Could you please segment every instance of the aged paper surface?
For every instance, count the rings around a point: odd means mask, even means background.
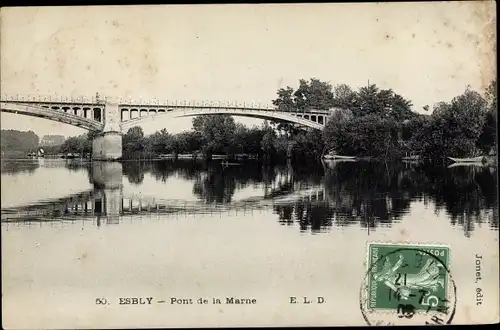
[[[496,10],[494,1],[463,2],[282,5],[226,5],[2,8],[0,32],[2,160],[1,188],[2,222],[2,322],[5,329],[201,327],[232,326],[352,326],[394,324],[481,324],[499,322],[499,270],[496,130],[488,126],[496,117]],[[407,140],[403,132],[408,122],[419,126]],[[386,127],[396,127],[380,144],[375,143]],[[375,97],[389,95],[379,114]],[[352,111],[354,115],[336,116],[337,109]]]

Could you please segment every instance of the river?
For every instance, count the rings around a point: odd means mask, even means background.
[[[441,243],[451,246],[455,280],[463,303],[457,306],[456,322],[463,323],[472,318],[492,318],[498,312],[498,238],[497,168],[472,166],[432,167],[409,163],[343,162],[313,163],[307,166],[266,165],[253,161],[222,166],[220,161],[205,162],[192,160],[109,163],[41,159],[37,160],[2,160],[1,171],[2,233],[2,277],[4,326],[20,328],[96,327],[97,318],[99,327],[170,326],[269,324],[318,325],[362,325],[358,293],[365,270],[366,245],[367,241]],[[230,307],[168,305],[170,297],[211,299],[226,296],[253,297],[260,303],[242,309]],[[486,310],[473,304],[475,288],[470,279],[477,253],[497,263],[485,264],[483,271]],[[297,317],[297,310],[289,307],[290,296],[324,297],[327,302]],[[147,297],[167,301],[150,308],[117,307],[119,297]],[[97,297],[110,302],[109,306],[96,306]],[[220,320],[220,313],[227,313],[232,317]]]

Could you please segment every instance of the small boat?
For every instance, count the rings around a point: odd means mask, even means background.
[[[481,162],[456,162],[452,164],[446,167],[449,168],[460,167],[467,166],[477,166],[482,167],[485,165]]]
[[[159,154],[158,157],[160,159],[171,159],[175,158],[175,155],[173,154]]]
[[[483,160],[483,156],[478,156],[480,157],[466,158],[459,158],[447,157],[451,160],[455,162],[482,162]]]
[[[407,161],[415,161],[420,160],[420,156],[418,155],[412,155],[410,156],[406,156],[402,157],[402,160]]]
[[[227,161],[223,161],[222,160],[221,165],[225,167],[230,166],[242,165],[239,163],[232,163]]]
[[[179,159],[191,159],[196,158],[196,155],[194,154],[178,154],[177,157]]]
[[[329,153],[323,156],[323,159],[339,159],[350,160],[354,160],[355,158],[355,156],[343,156]]]
[[[356,160],[354,159],[323,159],[322,162],[323,166],[327,166],[326,167],[331,169],[335,168],[338,164],[356,162]]]
[[[339,158],[335,159],[323,159],[323,162],[327,164],[334,164],[344,162],[356,162],[356,160],[354,159],[342,159]]]

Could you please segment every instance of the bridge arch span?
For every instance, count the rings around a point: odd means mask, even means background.
[[[255,118],[267,120],[280,120],[319,130],[323,129],[324,125],[310,120],[296,116],[302,113],[294,114],[278,111],[255,109],[229,108],[220,108],[216,109],[208,108],[167,108],[165,112],[159,112],[156,114],[152,114],[122,121],[122,129],[125,133],[131,127],[137,126],[150,120],[163,120],[169,118],[191,117],[196,116],[221,115],[221,114],[234,116]]]
[[[90,131],[103,131],[104,124],[95,120],[90,119],[75,115],[74,113],[55,110],[55,106],[49,109],[39,106],[35,106],[27,104],[4,102],[0,102],[0,112],[12,113],[34,117],[42,118],[71,125]],[[63,110],[70,110],[70,107],[62,107]]]

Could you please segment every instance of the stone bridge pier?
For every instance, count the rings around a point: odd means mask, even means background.
[[[94,139],[92,145],[92,159],[102,161],[111,161],[120,160],[122,157],[122,143],[121,120],[121,113],[118,106],[118,103],[107,99],[105,109],[103,113],[104,129]]]

